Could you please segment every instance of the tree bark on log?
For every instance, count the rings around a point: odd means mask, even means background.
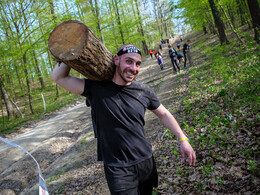
[[[48,42],[48,46],[51,53],[58,62],[62,62],[66,64],[88,78],[93,80],[97,80],[101,81],[110,80],[113,78],[115,67],[112,53],[109,51],[93,32],[90,28],[81,22],[76,20],[69,20],[62,23],[55,27],[51,33]]]

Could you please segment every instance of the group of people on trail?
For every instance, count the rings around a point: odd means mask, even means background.
[[[169,44],[168,45],[169,51],[168,49],[169,55],[169,56],[171,60],[173,67],[173,73],[176,74],[180,73],[181,72],[180,65],[181,59],[182,61],[184,57],[184,69],[187,69],[187,61],[188,59],[191,67],[192,65],[192,64],[190,52],[190,40],[186,40],[188,41],[183,45],[183,53],[180,52],[178,53],[176,49]],[[159,65],[161,70],[163,70],[163,62],[161,54],[159,53],[160,54],[156,55],[158,64]],[[180,51],[180,42],[178,41],[176,41],[176,46],[178,49],[178,51]],[[181,42],[182,40],[182,35],[180,38]]]
[[[179,53],[170,45],[168,46],[169,50],[169,55],[171,59],[172,64],[176,74],[180,73],[180,68],[179,63],[182,58],[184,58],[184,69],[187,69],[187,59],[189,60],[190,66],[191,68],[192,64],[190,52],[190,40],[186,40],[188,41],[183,45],[183,53]],[[180,44],[176,43],[178,50],[179,52],[180,50]]]
[[[70,67],[63,63],[56,65],[51,75],[53,81],[70,92],[84,96],[91,107],[92,122],[95,135],[97,139],[97,157],[98,161],[103,161],[104,165],[104,170],[109,189],[112,195],[152,195],[153,187],[157,187],[158,183],[158,178],[157,171],[153,154],[152,146],[148,141],[145,136],[144,126],[145,122],[144,118],[146,109],[151,110],[173,134],[175,134],[180,144],[180,148],[181,154],[184,159],[188,156],[189,160],[189,165],[195,166],[196,159],[196,155],[186,136],[171,113],[162,105],[153,90],[148,85],[140,83],[134,80],[139,73],[142,61],[142,55],[140,49],[131,44],[121,45],[113,59],[115,67],[115,71],[112,80],[108,81],[98,81],[87,79],[77,78],[70,75]]]

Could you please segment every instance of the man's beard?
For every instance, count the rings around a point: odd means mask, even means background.
[[[119,61],[118,69],[118,73],[123,81],[127,83],[132,82],[132,80],[134,80],[136,76],[135,72],[134,74],[133,72],[131,73],[135,75],[134,76],[134,78],[130,81],[129,81],[125,78],[124,77],[124,73],[126,73],[122,70],[121,69],[121,65]]]

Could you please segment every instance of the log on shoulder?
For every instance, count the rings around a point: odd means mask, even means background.
[[[82,74],[88,78],[94,80],[111,80],[113,76],[115,69],[112,52],[111,54],[104,45],[93,32],[90,28],[81,22],[76,20],[69,20],[62,23],[55,27],[51,33],[48,42],[48,46],[51,53],[55,58],[59,62],[63,62],[69,66]]]

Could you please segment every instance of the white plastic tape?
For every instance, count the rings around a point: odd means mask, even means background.
[[[39,195],[49,195],[45,181],[42,175],[40,167],[38,163],[34,157],[26,150],[20,146],[13,143],[9,141],[4,139],[5,138],[0,137],[0,141],[1,140],[6,143],[21,150],[25,152],[29,155],[30,155],[32,159],[36,162],[38,168],[39,174]]]

